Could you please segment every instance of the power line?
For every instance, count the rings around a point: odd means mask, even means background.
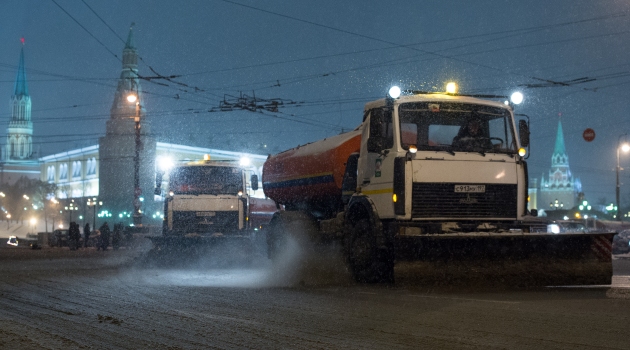
[[[121,59],[104,44],[85,27],[69,13],[60,5],[54,0],[50,0],[58,7],[76,23],[102,46],[112,55],[119,61],[121,61]]]

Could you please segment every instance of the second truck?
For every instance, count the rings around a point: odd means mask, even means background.
[[[154,244],[159,247],[172,247],[201,246],[213,244],[219,241],[241,241],[243,246],[249,246],[255,241],[258,228],[268,223],[276,209],[275,203],[263,196],[258,186],[258,176],[250,169],[236,161],[211,160],[209,155],[205,155],[203,160],[193,161],[178,165],[169,172],[168,191],[165,200],[162,236],[153,238]],[[157,188],[156,193],[162,189]],[[161,184],[160,178],[157,185]]]
[[[394,281],[396,266],[404,262],[414,262],[430,268],[417,270],[438,279],[447,279],[454,270],[483,279],[498,275],[516,277],[520,285],[610,284],[612,273],[611,242],[614,232],[565,232],[555,235],[546,221],[528,210],[528,174],[526,156],[529,139],[528,120],[516,120],[512,103],[451,93],[408,92],[398,96],[394,91],[390,96],[365,104],[362,123],[355,130],[291,149],[269,157],[264,165],[262,179],[265,194],[286,209],[274,214],[267,231],[268,253],[273,260],[279,257],[291,237],[306,236],[312,244],[339,243],[355,280],[365,282]],[[466,142],[475,121],[477,142]]]

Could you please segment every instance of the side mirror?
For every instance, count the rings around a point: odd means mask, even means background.
[[[536,209],[531,209],[530,212],[531,216],[537,217],[538,215],[538,210]]]
[[[519,136],[521,144],[522,147],[526,147],[529,146],[529,139],[530,133],[527,121],[525,120],[519,120]]]
[[[254,175],[251,175],[251,187],[254,191],[258,190],[258,176],[256,174],[252,174]]]
[[[163,176],[164,173],[162,171],[158,171],[156,174],[156,186],[154,192],[155,195],[161,195],[162,191],[161,192],[161,187]]]

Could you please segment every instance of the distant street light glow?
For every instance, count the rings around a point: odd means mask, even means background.
[[[174,162],[172,158],[167,156],[158,156],[157,159],[158,167],[163,171],[167,171],[174,166]]]
[[[137,101],[137,96],[134,94],[131,94],[127,95],[127,101],[131,103],[133,103]]]

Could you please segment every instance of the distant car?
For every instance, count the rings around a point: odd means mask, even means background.
[[[7,242],[8,245],[17,246],[18,246],[18,244],[17,237],[15,236],[10,236],[8,241]]]
[[[614,254],[625,254],[630,253],[630,230],[624,230],[619,233],[613,237],[612,252]]]
[[[54,231],[53,230],[52,240],[53,240],[51,245],[61,247],[68,246],[68,234],[69,230],[67,229],[58,229]]]

